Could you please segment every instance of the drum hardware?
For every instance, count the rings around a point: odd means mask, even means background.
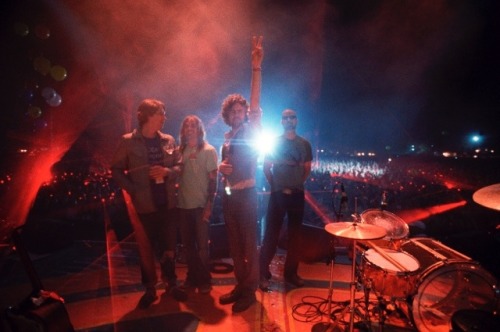
[[[409,227],[407,223],[402,219],[396,215],[384,209],[368,209],[361,213],[361,220],[363,223],[375,225],[380,226],[386,229],[387,233],[384,239],[390,241],[402,239],[407,237],[409,233]]]
[[[353,214],[353,222],[342,222],[330,223],[325,226],[325,230],[329,233],[335,236],[351,240],[353,241],[352,250],[352,262],[349,305],[346,305],[342,311],[342,315],[349,312],[350,316],[349,325],[349,331],[353,331],[354,327],[354,317],[356,313],[355,303],[356,279],[356,255],[357,241],[381,239],[386,236],[387,232],[384,228],[379,226],[361,223],[359,223],[359,217],[357,214]],[[369,322],[368,312],[368,308],[367,306],[364,317],[364,320]]]
[[[334,240],[332,239],[330,242],[331,249],[328,264],[330,264],[329,282],[328,299],[327,309],[329,315],[329,319],[332,319],[332,309],[333,287],[333,272],[335,260]],[[319,322],[314,325],[311,332],[318,332],[329,331],[333,332],[338,330],[338,322],[332,323]]]
[[[475,202],[485,207],[496,210],[500,211],[500,183],[484,187],[478,190],[474,193],[472,197]]]
[[[416,272],[420,266],[417,260],[412,256],[400,250],[401,242],[409,235],[409,228],[406,222],[391,212],[387,211],[387,193],[385,190],[382,194],[380,209],[368,209],[361,214],[362,222],[383,227],[388,233],[383,239],[376,241],[369,240],[365,241],[366,247],[363,253],[362,262],[370,262],[362,265],[363,274],[361,278],[365,291],[365,305],[368,309],[370,291],[374,293],[377,298],[377,303],[371,311],[378,316],[379,324],[379,330],[382,331],[388,316],[395,312],[410,319],[397,304],[398,299],[404,299],[413,294]],[[380,243],[383,247],[376,244]]]
[[[421,267],[416,279],[413,292],[406,302],[408,306],[408,314],[416,328],[422,332],[449,331],[452,315],[459,310],[484,310],[488,312],[498,312],[500,307],[498,285],[496,278],[467,256],[431,238],[414,238],[402,244],[402,251],[410,254],[419,260]]]
[[[403,315],[408,318],[396,304],[397,299],[405,298],[412,294],[414,282],[412,282],[414,276],[417,277],[413,272],[419,269],[419,263],[410,255],[406,253],[389,249],[384,249],[379,247],[370,241],[366,241],[372,248],[363,253],[362,262],[362,275],[361,279],[364,285],[365,297],[365,305],[368,309],[369,301],[369,294],[373,291],[377,298],[377,302],[372,309],[373,314],[378,317],[379,325],[379,331],[383,331],[387,318],[395,312]],[[371,265],[376,266],[373,271]],[[389,300],[383,296],[390,296]],[[365,260],[370,263],[363,264]]]
[[[418,246],[426,251],[430,253],[436,258],[443,261],[448,259],[449,258],[441,254],[437,251],[422,243],[422,242],[415,239],[411,239],[408,241]],[[436,244],[444,247],[448,252],[452,253],[460,258],[464,260],[471,260],[473,259],[449,247],[445,246],[434,240],[430,239],[429,240],[432,244],[436,245]]]

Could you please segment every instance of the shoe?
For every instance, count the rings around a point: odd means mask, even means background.
[[[188,297],[186,292],[184,290],[177,286],[175,286],[169,288],[168,293],[173,296],[174,299],[179,302],[183,302],[187,301]]]
[[[208,294],[212,290],[212,286],[209,282],[208,284],[204,284],[198,287],[198,289],[199,293],[204,294]]]
[[[255,294],[252,294],[248,295],[242,296],[233,304],[232,309],[232,313],[237,313],[242,312],[246,310],[253,304],[257,301],[256,300]]]
[[[155,289],[148,289],[142,296],[139,301],[137,307],[137,308],[141,309],[145,309],[149,307],[157,298]]]
[[[285,276],[285,281],[297,287],[303,287],[305,284],[304,280],[297,275],[298,274],[292,274],[294,275]]]
[[[259,287],[262,291],[266,292],[269,291],[270,282],[269,280],[265,278],[261,278],[259,285]]]
[[[219,303],[222,305],[233,303],[239,300],[242,296],[241,292],[235,288],[229,293],[222,295],[219,299]]]

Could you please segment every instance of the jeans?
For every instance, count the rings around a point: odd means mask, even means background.
[[[195,208],[193,209],[178,209],[179,213],[179,225],[181,233],[182,243],[186,252],[187,266],[188,268],[186,280],[187,280],[197,286],[211,283],[211,275],[209,271],[209,223],[202,220],[203,208]]]
[[[174,251],[175,245],[175,237],[174,210],[164,207],[155,212],[144,214],[138,214],[138,220],[132,220],[132,225],[134,229],[134,233],[139,250],[142,281],[143,285],[147,288],[151,288],[155,286],[158,281],[156,270],[156,261],[159,261],[160,265],[162,281],[169,286],[175,286],[177,278],[175,271]]]
[[[305,197],[303,191],[288,194],[279,191],[271,193],[267,211],[265,231],[260,254],[260,269],[263,277],[265,277],[266,271],[269,271],[269,266],[276,252],[281,228],[283,224],[286,215],[288,218],[288,231],[287,252],[284,269],[284,275],[288,276],[297,274],[300,257],[301,244],[300,240],[301,234],[302,220],[304,215]]]
[[[223,212],[228,238],[230,253],[234,266],[234,271],[237,283],[236,288],[240,290],[243,294],[253,294],[257,288],[259,280],[259,273],[257,243],[257,193],[255,188],[248,188],[240,190],[231,190],[230,195],[224,194],[222,198]]]

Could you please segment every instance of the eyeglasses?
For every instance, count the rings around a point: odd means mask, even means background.
[[[154,114],[160,115],[162,116],[166,116],[166,112],[163,110],[158,110],[160,111],[156,111]]]
[[[291,116],[282,116],[282,120],[286,121],[287,120],[293,120],[297,119],[297,116],[293,115],[289,115]]]

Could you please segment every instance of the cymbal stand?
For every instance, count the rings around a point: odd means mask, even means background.
[[[333,273],[335,258],[335,253],[334,240],[332,236],[331,243],[331,249],[329,257],[330,271],[329,281],[328,300],[327,312],[328,312],[329,321],[333,321],[332,316],[332,309],[333,287]],[[313,326],[312,330],[313,332],[318,331],[334,331],[339,323],[331,323],[319,322]]]
[[[328,302],[328,311],[330,319],[331,319],[332,307],[333,287],[333,272],[335,259],[334,246],[334,242],[332,237],[331,244],[332,248],[333,248],[330,253],[330,276],[329,283]]]
[[[349,306],[350,318],[349,331],[352,332],[354,327],[354,321],[355,307],[354,309],[355,295],[356,281],[355,277],[356,265],[356,239],[353,239],[353,253],[352,266],[351,273],[350,294],[350,302]],[[356,223],[356,220],[353,222]]]
[[[356,271],[356,262],[355,255],[356,253],[355,248],[356,244],[356,240],[353,240],[353,254],[351,279],[350,288],[350,297],[349,304],[344,307],[341,312],[342,318],[348,311],[350,315],[349,327],[348,331],[352,332],[354,329],[354,317],[356,313],[355,310],[355,298],[356,284],[357,284],[355,275]],[[337,331],[337,327],[338,323],[326,323],[322,322],[314,325],[312,330],[313,332],[320,331]],[[333,289],[332,283],[333,277],[333,261],[330,271],[330,284],[328,304],[328,311],[331,320],[332,313],[331,308]],[[366,309],[368,313],[368,306]],[[318,329],[321,328],[321,330]]]
[[[348,310],[350,315],[349,327],[349,331],[352,332],[354,328],[355,304],[355,294],[357,281],[356,280],[356,256],[357,240],[353,238],[352,251],[352,258],[353,256],[352,263],[351,272],[350,295],[350,301],[349,306],[345,309]],[[353,224],[354,226],[358,224],[359,217],[356,213],[352,215],[353,217]],[[366,312],[368,315],[368,304],[366,307]],[[366,314],[364,318],[366,321]]]

